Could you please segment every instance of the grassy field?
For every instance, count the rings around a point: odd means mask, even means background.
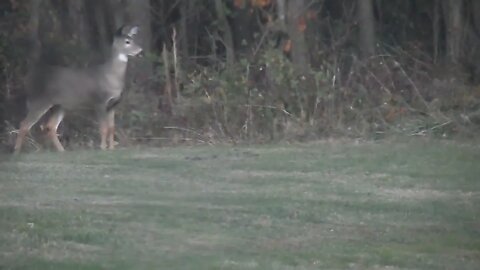
[[[461,144],[433,141],[413,141],[397,143],[362,143],[344,142],[248,147],[191,147],[117,150],[113,152],[77,151],[60,154],[46,152],[0,157],[0,269],[301,269],[480,269],[480,148],[474,144]]]

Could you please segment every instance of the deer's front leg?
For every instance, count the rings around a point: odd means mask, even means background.
[[[100,140],[100,149],[105,150],[107,147],[108,126],[108,113],[105,107],[100,105],[97,108],[97,114],[99,126]]]
[[[62,108],[55,108],[55,109],[47,123],[46,127],[48,136],[51,140],[52,141],[54,146],[59,152],[63,152],[65,151],[63,146],[59,140],[58,138],[57,131],[59,125],[63,119],[64,115],[64,112]]]
[[[114,135],[115,131],[115,114],[113,109],[107,113],[107,129],[108,145],[109,149],[113,150],[115,147]]]
[[[110,110],[106,112],[105,111],[99,115],[99,125],[100,137],[101,141],[100,143],[100,147],[102,150],[109,149],[114,149],[114,143],[115,145],[114,138],[114,110]]]
[[[99,119],[99,127],[101,143],[100,144],[100,148],[103,150],[105,150],[107,146],[106,137],[107,139],[108,127],[108,122],[105,120],[108,120],[104,117],[103,117]]]

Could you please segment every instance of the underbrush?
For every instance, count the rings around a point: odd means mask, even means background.
[[[160,65],[154,72],[155,76],[143,80],[131,79],[117,114],[117,139],[121,145],[144,144],[158,145],[171,144],[259,143],[277,141],[306,141],[332,137],[379,139],[394,136],[428,136],[444,138],[473,137],[479,131],[480,115],[480,88],[467,83],[462,74],[446,70],[439,65],[428,65],[429,60],[402,51],[386,50],[380,55],[361,61],[353,55],[333,54],[315,68],[310,68],[307,74],[298,74],[290,60],[282,51],[271,48],[261,52],[255,61],[239,60],[236,66],[228,70],[217,65],[193,66],[185,71],[182,77],[166,78],[165,65]],[[71,148],[93,148],[98,146],[98,130],[92,114],[76,113],[67,116],[59,131],[64,144]],[[14,99],[13,110],[6,109],[10,115],[6,123],[6,131],[2,137],[3,145],[12,145],[20,117],[18,101]],[[43,144],[37,128],[28,144],[39,150]]]
[[[340,55],[334,60],[324,62],[319,68],[311,69],[308,74],[297,74],[289,59],[280,50],[265,50],[256,61],[241,60],[233,70],[227,71],[219,68],[198,66],[186,74],[178,91],[174,91],[169,102],[164,86],[165,78],[160,75],[156,84],[160,86],[158,91],[146,90],[128,97],[120,112],[122,124],[133,141],[210,143],[223,142],[260,142],[289,140],[306,141],[326,137],[338,137],[376,139],[392,136],[429,136],[445,138],[471,137],[478,131],[479,117],[479,90],[453,75],[449,77],[443,76],[439,66],[413,64],[423,59],[416,59],[401,52],[390,52],[365,60],[359,60],[353,55]]]

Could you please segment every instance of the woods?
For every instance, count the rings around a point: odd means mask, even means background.
[[[135,24],[141,28],[137,38],[146,52],[145,57],[130,63],[127,90],[118,111],[119,125],[118,141],[124,145],[139,143],[170,143],[261,142],[281,140],[308,140],[329,137],[381,138],[394,135],[451,137],[458,136],[475,137],[480,123],[479,62],[480,4],[473,0],[239,0],[106,0],[100,1],[10,0],[0,2],[0,124],[2,145],[11,145],[20,121],[25,113],[25,77],[32,64],[38,62],[59,65],[82,67],[97,63],[106,57],[114,29],[124,24]],[[96,138],[94,120],[75,113],[70,116],[73,120],[60,126],[61,141],[70,147],[92,147]],[[31,146],[40,147],[36,139],[31,141]]]
[[[480,269],[480,171],[479,162],[480,102],[480,0],[0,0],[0,270],[7,269],[276,269]]]

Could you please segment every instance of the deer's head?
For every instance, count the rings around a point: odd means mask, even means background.
[[[115,51],[118,55],[120,59],[126,62],[128,60],[128,56],[134,56],[138,55],[142,52],[142,48],[137,44],[135,43],[134,38],[137,33],[138,33],[139,29],[137,26],[121,26],[116,32],[113,43],[113,47]]]

